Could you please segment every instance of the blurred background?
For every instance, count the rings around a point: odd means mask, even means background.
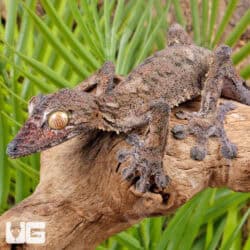
[[[232,60],[241,76],[246,79],[250,79],[250,0],[244,0],[134,0],[0,0],[0,14],[1,18],[0,31],[0,214],[32,193],[39,181],[39,154],[14,160],[9,159],[5,152],[7,143],[13,138],[27,117],[27,102],[31,97],[40,93],[49,93],[65,87],[72,87],[83,80],[94,72],[107,60],[113,61],[116,66],[116,73],[126,75],[132,69],[155,51],[164,48],[167,40],[166,33],[168,26],[174,22],[180,23],[190,34],[196,44],[212,49],[223,42],[233,48]],[[102,244],[98,249],[167,249],[176,250],[197,249],[250,250],[250,193],[236,193],[226,189],[207,189],[182,207],[173,215],[166,217],[148,218],[124,232],[112,237]]]

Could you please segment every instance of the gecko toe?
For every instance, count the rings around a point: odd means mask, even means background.
[[[134,180],[136,176],[136,172],[134,167],[126,167],[128,168],[124,168],[122,172],[122,175],[124,179],[130,182],[134,182],[132,181]]]
[[[229,111],[231,111],[237,108],[237,105],[231,101],[227,101],[227,102],[222,104],[223,106],[223,104],[227,107],[226,109],[227,113]]]
[[[207,150],[203,148],[198,146],[193,146],[190,152],[190,154],[191,158],[198,161],[202,161],[205,157],[207,153],[206,151]]]
[[[222,155],[226,158],[228,159],[232,159],[237,157],[238,150],[236,145],[232,143],[228,143],[227,145],[222,145],[221,150]]]
[[[148,182],[144,179],[139,179],[136,183],[136,190],[142,193],[143,193],[147,192],[150,188],[150,183]]]
[[[131,151],[127,150],[120,150],[117,154],[117,158],[119,163],[121,163],[125,162],[131,153]]]
[[[170,180],[169,176],[167,176],[160,174],[162,175],[155,175],[155,179],[154,177],[156,186],[158,189],[162,189],[164,188],[169,184]]]
[[[126,139],[126,142],[130,145],[140,147],[144,146],[143,145],[143,143],[140,139],[138,135],[134,134],[129,134]]]
[[[187,135],[186,130],[186,126],[184,125],[177,125],[173,127],[171,131],[175,139],[185,139]]]
[[[190,113],[180,110],[181,111],[179,111],[175,113],[176,118],[177,118],[181,120],[186,120],[190,119]]]
[[[166,176],[164,172],[163,167],[161,162],[157,162],[159,163],[155,163],[152,169],[152,174],[154,178],[155,187],[157,190],[161,190],[163,189],[169,184],[170,180],[169,176]]]
[[[147,169],[143,164],[137,165],[139,164],[135,164],[123,169],[122,174],[124,179],[130,182],[135,185],[136,190],[142,193],[146,192],[150,190],[150,176],[149,169]]]

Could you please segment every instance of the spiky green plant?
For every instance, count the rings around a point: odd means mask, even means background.
[[[104,0],[102,4],[97,0],[40,0],[40,15],[36,9],[38,5],[37,0],[5,0],[7,13],[6,22],[1,22],[0,29],[0,178],[0,212],[4,211],[27,196],[33,191],[39,180],[39,156],[35,155],[14,161],[7,158],[5,152],[6,146],[27,117],[27,102],[30,97],[40,92],[46,93],[51,92],[63,87],[72,87],[99,68],[105,60],[112,60],[116,65],[116,71],[120,74],[126,74],[155,50],[164,48],[166,31],[168,25],[167,18],[170,7],[174,10],[177,21],[185,26],[187,22],[179,1],[146,0]],[[246,250],[250,249],[250,238],[243,238],[243,226],[249,216],[250,210],[244,209],[249,201],[250,194],[235,193],[225,189],[207,189],[178,210],[173,216],[146,219],[139,224],[111,238],[102,244],[98,249],[205,249],[209,250],[216,249],[241,249]],[[219,0],[203,0],[200,7],[198,1],[190,0],[191,11],[194,40],[197,44],[212,48],[222,41],[232,47],[238,42],[241,35],[250,24],[250,10],[246,10],[244,15],[233,30],[229,34],[224,33],[239,1],[235,0],[230,0],[220,23],[216,25],[219,15]],[[238,65],[250,55],[250,43],[248,42],[239,50],[233,54],[233,62]],[[246,65],[239,73],[246,78],[250,78],[250,65]],[[224,41],[220,40],[225,37]]]

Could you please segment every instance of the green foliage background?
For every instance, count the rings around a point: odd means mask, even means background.
[[[5,2],[7,7],[7,19],[0,24],[0,211],[3,212],[13,205],[26,197],[33,191],[39,180],[39,156],[35,155],[15,160],[8,159],[5,153],[6,146],[16,133],[27,117],[27,102],[30,97],[39,93],[48,93],[64,87],[72,87],[90,75],[103,64],[104,60],[112,60],[116,65],[116,71],[120,74],[126,74],[146,57],[156,50],[164,48],[166,43],[167,18],[170,8],[174,11],[177,21],[185,27],[186,21],[179,0],[128,0],[104,0],[102,5],[98,0],[41,0],[40,13],[36,10],[37,0],[10,0]],[[224,189],[207,189],[181,208],[172,216],[144,220],[139,224],[111,238],[102,244],[98,249],[203,249],[211,250],[216,249],[226,250],[231,249],[250,250],[250,238],[244,225],[249,217],[250,211],[248,207],[250,194],[237,193]],[[198,44],[212,49],[219,43],[223,42],[233,47],[237,42],[250,23],[250,9],[246,11],[236,26],[228,35],[224,33],[239,1],[235,0],[230,0],[219,24],[215,26],[219,16],[219,0],[202,0],[200,7],[197,0],[190,0],[194,41]],[[238,64],[247,58],[250,53],[250,41],[233,55],[233,63]],[[239,73],[245,78],[250,78],[250,65],[246,65]]]

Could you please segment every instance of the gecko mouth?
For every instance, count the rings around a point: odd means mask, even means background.
[[[14,139],[13,141],[8,144],[6,152],[9,157],[12,158],[17,158],[26,156],[30,155],[34,153],[40,152],[62,143],[62,142],[66,141],[66,138],[60,138],[62,139],[55,142],[51,142],[48,144],[40,145],[38,146],[33,143],[28,144],[24,144],[17,141],[19,140]]]
[[[52,138],[47,136],[45,137],[41,136],[40,137],[38,132],[38,137],[34,140],[29,140],[29,136],[25,137],[21,136],[23,135],[22,130],[21,130],[15,138],[8,144],[6,152],[9,157],[12,158],[17,158],[27,156],[34,153],[43,151],[60,144],[84,132],[86,130],[82,129],[84,130],[70,131],[58,133],[54,138],[52,135]]]
[[[49,149],[50,148],[58,145],[78,135],[78,133],[76,134],[71,134],[71,136],[69,137],[63,137],[54,142],[49,142],[51,143],[37,146],[36,145],[31,143],[28,145],[27,145],[20,143],[15,139],[11,142],[8,144],[6,152],[9,157],[14,159],[15,158],[23,157],[26,156]]]
[[[30,155],[30,154],[38,152],[38,150],[25,148],[23,147],[18,147],[18,145],[14,139],[13,141],[8,144],[6,152],[9,157],[14,158],[22,157]]]

